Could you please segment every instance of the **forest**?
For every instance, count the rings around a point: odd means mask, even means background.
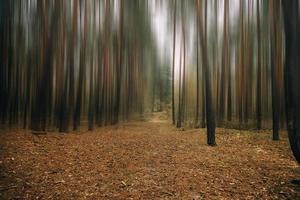
[[[4,0],[0,4],[0,199],[300,199],[300,90],[300,3],[295,0],[113,0]]]

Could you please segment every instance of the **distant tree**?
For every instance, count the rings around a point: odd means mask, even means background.
[[[281,18],[279,16],[280,12],[280,2],[278,1],[270,1],[270,18],[271,22],[270,23],[271,29],[270,34],[271,32],[271,72],[272,94],[272,107],[273,129],[273,140],[279,140],[279,134],[280,112],[280,74],[283,72],[280,72],[280,66],[281,64],[279,60],[278,60],[281,49],[279,49],[279,45],[280,41],[278,39],[278,35],[281,30],[280,29],[279,22],[277,20]]]
[[[83,12],[84,16],[84,22],[81,21],[81,24],[82,22],[84,27],[83,29],[83,33],[81,37],[81,45],[82,45],[80,49],[80,58],[79,73],[79,77],[77,89],[77,93],[75,109],[74,113],[73,130],[77,131],[80,125],[80,121],[82,109],[83,91],[83,87],[85,80],[86,66],[85,68],[86,60],[86,55],[87,35],[87,24],[88,26],[87,15],[88,10],[87,7],[87,3],[85,0],[84,3],[83,8],[81,6],[80,10],[82,10],[79,12]]]
[[[225,0],[224,3],[224,17],[223,36],[223,40],[222,59],[221,78],[220,98],[219,107],[219,122],[221,126],[224,122],[226,100],[225,98],[226,94],[227,78],[229,76],[225,76],[230,72],[228,72],[229,68],[228,63],[228,50],[229,52],[228,45],[228,39],[229,41],[228,34],[228,0]]]
[[[195,124],[195,128],[199,128],[199,123],[198,125],[200,110],[200,103],[199,105],[200,97],[200,69],[199,48],[199,32],[198,28],[199,28],[197,25],[196,34],[196,63],[197,67],[196,78],[196,109]]]
[[[244,76],[245,72],[244,74],[244,1],[242,0],[240,0],[240,7],[239,30],[239,61],[237,78],[237,82],[238,88],[237,94],[238,102],[237,100],[238,106],[238,111],[239,125],[240,127],[243,121],[243,117],[244,99],[244,89],[245,91],[244,82],[245,84]]]
[[[65,69],[65,63],[64,65],[66,54],[65,56],[66,36],[66,6],[67,2],[63,1],[59,1],[59,8],[62,16],[61,17],[59,21],[59,42],[58,46],[59,46],[58,52],[59,52],[58,58],[59,62],[57,71],[58,75],[57,75],[59,82],[60,83],[56,85],[61,88],[59,88],[57,94],[56,94],[58,102],[57,101],[58,118],[59,120],[57,124],[60,132],[68,132],[68,122],[67,118],[68,112],[68,80],[69,68]]]
[[[261,76],[262,71],[261,49],[261,36],[260,11],[260,2],[261,1],[257,0],[256,4],[257,8],[257,80],[256,99],[256,113],[257,129],[260,130],[262,125],[262,118],[261,101],[261,80],[262,74]]]
[[[185,70],[186,60],[186,41],[185,19],[184,15],[185,15],[184,9],[185,11],[185,3],[183,0],[181,3],[181,20],[182,36],[183,42],[181,52],[182,54],[180,58],[179,80],[180,81],[179,86],[179,94],[178,113],[177,128],[181,128],[184,117],[185,96],[185,74],[186,68]]]
[[[230,40],[231,42],[229,27],[230,27],[229,8],[229,1],[227,0],[225,3],[226,17],[225,23],[226,23],[227,40],[226,49],[227,49],[226,56],[226,63],[228,72],[227,73],[227,80],[228,84],[227,91],[227,119],[230,123],[232,119],[232,81],[231,61],[231,46]]]
[[[181,13],[182,19],[182,25],[183,43],[183,64],[182,85],[181,108],[181,121],[184,121],[185,113],[185,108],[186,90],[186,29],[185,12],[185,1],[182,1],[182,15]]]
[[[182,104],[182,97],[181,99],[182,95],[182,48],[180,51],[180,60],[179,64],[180,62],[179,69],[179,83],[178,92],[179,90],[178,95],[178,111],[176,127],[179,128],[181,128],[182,124],[182,108],[181,110]]]
[[[73,3],[72,22],[72,28],[71,37],[69,45],[69,57],[68,55],[69,62],[68,60],[69,68],[69,88],[68,103],[68,107],[66,119],[66,126],[67,130],[69,128],[70,120],[72,118],[74,110],[74,101],[75,85],[74,87],[75,79],[75,69],[74,54],[76,46],[77,32],[77,27],[78,11],[78,7],[79,3],[78,0],[74,0]]]
[[[124,1],[120,1],[120,6],[119,11],[120,15],[119,18],[118,37],[118,41],[117,60],[116,65],[117,63],[116,70],[116,99],[114,107],[114,118],[113,122],[115,125],[118,121],[120,108],[121,93],[121,89],[123,68],[123,46],[124,24]]]
[[[246,52],[244,66],[243,80],[244,82],[243,96],[244,100],[243,99],[244,105],[244,109],[243,107],[244,113],[244,119],[245,125],[249,126],[248,125],[250,115],[250,111],[252,106],[252,100],[251,96],[252,86],[252,53],[253,49],[252,28],[252,20],[253,6],[252,0],[248,0],[247,3],[248,3],[247,8],[247,21],[245,29],[246,30],[245,39]]]
[[[94,83],[95,85],[94,79],[95,67],[94,57],[96,50],[96,42],[94,42],[94,39],[96,35],[96,1],[94,1],[93,4],[93,26],[91,27],[93,44],[91,47],[90,64],[90,77],[89,75],[90,81],[89,85],[90,89],[89,94],[89,99],[88,118],[88,122],[89,120],[88,126],[88,130],[90,130],[90,131],[94,129],[95,117],[95,90]]]
[[[173,49],[172,72],[172,122],[175,126],[175,60],[176,38],[176,27],[177,21],[176,23],[177,7],[177,0],[175,0],[174,10],[173,19]]]

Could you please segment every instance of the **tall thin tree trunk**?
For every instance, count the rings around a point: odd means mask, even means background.
[[[173,50],[172,73],[172,122],[175,126],[175,60],[176,38],[176,24],[177,0],[175,0],[174,12],[173,17]]]
[[[261,128],[262,120],[261,101],[261,69],[262,65],[261,58],[261,34],[260,15],[260,2],[261,1],[257,0],[256,5],[257,3],[257,80],[256,99],[256,111],[257,129],[260,130]]]
[[[180,57],[179,74],[179,91],[178,98],[179,96],[178,101],[178,110],[177,123],[176,127],[179,128],[181,128],[182,124],[182,112],[181,114],[182,108],[181,110],[182,102],[181,104],[182,98],[181,99],[182,95],[182,49],[180,52]]]
[[[113,122],[114,124],[118,122],[120,106],[121,92],[121,83],[122,85],[121,79],[123,70],[123,48],[123,31],[124,5],[124,1],[121,1],[120,4],[120,11],[119,9],[120,14],[119,23],[118,42],[117,64],[116,69],[116,99],[114,109],[114,118]]]
[[[279,134],[280,110],[280,106],[279,102],[280,100],[279,93],[278,74],[278,68],[277,55],[276,56],[278,46],[277,43],[277,35],[279,30],[278,29],[278,23],[277,19],[278,19],[279,8],[278,1],[270,1],[270,6],[271,32],[271,71],[272,101],[272,108],[273,130],[273,140],[279,140]]]
[[[227,119],[230,123],[232,119],[232,91],[231,69],[231,42],[230,42],[231,40],[229,32],[230,23],[229,20],[230,20],[229,15],[229,1],[227,0],[226,3],[226,11],[227,15],[226,20],[227,41],[226,45],[227,45],[226,51],[227,49],[226,56],[226,63],[228,71],[227,73],[228,77],[227,75],[228,80],[227,81],[228,85],[227,90]]]
[[[78,0],[74,0],[73,3],[72,25],[71,41],[69,44],[69,57],[68,55],[69,63],[69,86],[68,105],[67,116],[66,123],[67,129],[69,129],[70,121],[70,119],[72,119],[74,108],[74,91],[75,93],[74,84],[75,80],[74,65],[75,65],[74,58],[74,50],[76,46],[77,27],[78,9]]]
[[[200,107],[199,103],[200,99],[200,73],[199,56],[199,34],[198,25],[197,27],[197,31],[196,35],[197,39],[196,40],[196,61],[197,65],[196,80],[196,109],[195,126],[197,128],[199,128],[199,119]]]
[[[82,39],[82,45],[80,51],[80,60],[79,73],[79,77],[77,91],[76,103],[74,115],[73,130],[78,130],[80,123],[82,108],[82,103],[84,91],[82,90],[84,89],[85,75],[86,54],[85,49],[86,51],[87,30],[87,1],[84,1],[84,27]]]
[[[200,43],[204,70],[205,72],[205,85],[206,105],[207,125],[207,141],[208,145],[212,146],[216,145],[215,138],[215,115],[213,107],[212,95],[211,84],[209,68],[209,62],[207,52],[207,41],[204,36],[206,31],[206,25],[203,31],[203,21],[201,11],[200,13],[201,0],[197,0],[197,6],[196,4],[197,12],[197,16],[199,19],[199,24],[198,24],[200,32]],[[207,12],[205,11],[205,22],[207,19]],[[205,9],[206,11],[207,7],[207,2],[205,2]]]
[[[237,79],[238,77],[238,89],[239,87],[238,94],[238,105],[239,121],[239,125],[241,128],[243,117],[244,93],[243,91],[244,87],[244,82],[243,78],[244,74],[244,4],[244,0],[240,0],[240,21],[239,28],[240,28],[239,35],[240,39],[239,37],[239,70],[238,68],[239,73]]]
[[[223,125],[224,121],[225,111],[226,99],[225,101],[226,91],[227,81],[226,81],[228,70],[228,65],[227,61],[228,57],[227,58],[228,52],[228,26],[227,28],[228,22],[228,0],[225,0],[224,3],[224,16],[223,43],[222,60],[221,79],[220,97],[219,108],[219,124],[222,125]]]

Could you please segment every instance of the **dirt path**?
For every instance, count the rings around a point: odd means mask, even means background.
[[[205,144],[206,139],[204,130],[179,131],[166,123],[136,122],[98,129],[94,132],[64,134],[52,133],[41,136],[37,136],[21,131],[14,131],[0,134],[0,199],[160,199],[300,199],[300,187],[292,184],[291,180],[300,179],[300,170],[291,154],[286,137],[277,143],[270,140],[271,136],[270,132],[257,133],[218,129],[217,134],[217,140],[218,146],[212,148]]]

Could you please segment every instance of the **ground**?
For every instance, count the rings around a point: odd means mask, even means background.
[[[0,138],[0,199],[210,199],[300,199],[300,187],[292,183],[300,177],[300,170],[291,153],[285,132],[281,133],[282,139],[276,142],[271,140],[271,131],[257,132],[241,131],[226,129],[217,129],[217,146],[211,147],[206,145],[205,129],[189,130],[184,131],[176,129],[168,123],[156,120],[152,122],[132,122],[98,129],[92,132],[72,133],[65,134],[55,133],[49,133],[45,135],[34,135],[29,131],[19,130],[1,131]]]

